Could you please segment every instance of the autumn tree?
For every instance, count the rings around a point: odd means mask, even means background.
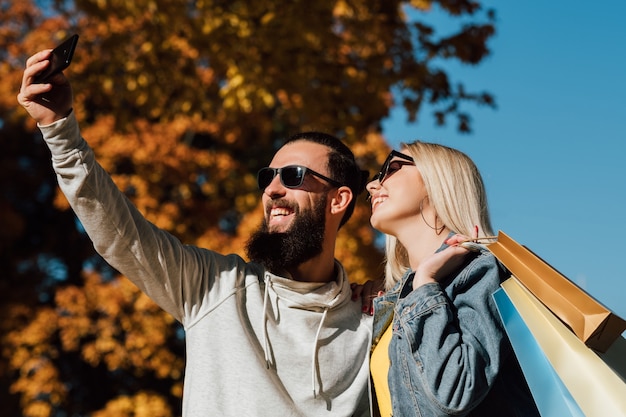
[[[75,91],[75,109],[84,135],[118,185],[149,220],[189,243],[240,255],[247,237],[260,221],[259,196],[254,175],[286,137],[298,131],[319,130],[335,134],[348,142],[364,167],[374,170],[389,150],[379,126],[395,102],[405,106],[412,121],[425,111],[433,113],[435,123],[456,123],[461,132],[471,130],[464,104],[494,105],[490,94],[468,92],[439,67],[449,58],[476,65],[489,53],[487,42],[494,33],[493,13],[472,0],[418,0],[216,1],[136,0],[14,1],[0,0],[0,164],[0,259],[4,267],[0,284],[0,404],[0,415],[49,416],[83,415],[106,416],[178,416],[184,368],[184,336],[179,325],[109,266],[95,252],[57,187],[46,148],[35,125],[15,102],[26,58],[36,51],[56,45],[71,33],[81,34],[73,64],[66,72]],[[381,275],[382,255],[368,222],[369,209],[362,195],[352,220],[342,229],[337,256],[349,271],[352,280],[360,282]],[[442,37],[428,21],[430,9],[440,8],[463,21],[456,32]]]

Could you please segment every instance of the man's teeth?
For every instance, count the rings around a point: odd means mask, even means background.
[[[275,208],[271,210],[271,215],[274,216],[285,216],[290,214],[290,211],[286,209],[280,208]]]

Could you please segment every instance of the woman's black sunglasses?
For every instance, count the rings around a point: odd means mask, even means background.
[[[272,181],[275,176],[278,175],[283,186],[292,189],[301,187],[307,173],[318,177],[326,181],[335,187],[341,187],[342,184],[311,169],[300,165],[292,165],[279,168],[264,167],[258,171],[257,178],[259,189],[264,190]]]
[[[392,174],[400,169],[405,165],[415,165],[414,159],[410,156],[394,150],[392,150],[381,167],[380,171],[373,177],[372,182],[377,180],[382,184],[385,179]],[[394,157],[402,158],[404,161],[397,160],[393,160]]]

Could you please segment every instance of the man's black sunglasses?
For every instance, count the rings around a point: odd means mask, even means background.
[[[373,177],[372,181],[378,180],[382,184],[385,179],[392,174],[400,169],[405,165],[415,165],[414,159],[410,156],[394,150],[392,150],[381,167],[380,171]],[[404,159],[404,161],[396,160],[392,159],[396,157]]]
[[[326,181],[335,187],[341,187],[342,184],[315,171],[304,166],[298,165],[291,165],[279,168],[264,167],[258,171],[257,178],[259,189],[264,190],[272,181],[275,176],[278,175],[283,186],[293,189],[301,187],[307,173],[318,177]]]

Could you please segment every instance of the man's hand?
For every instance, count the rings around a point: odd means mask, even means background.
[[[71,112],[72,106],[72,92],[70,84],[62,73],[55,75],[48,83],[42,84],[33,84],[33,80],[36,74],[45,69],[50,63],[49,59],[53,49],[48,49],[39,52],[28,59],[26,64],[26,68],[23,75],[20,91],[17,97],[19,104],[23,106],[35,121],[41,125],[47,125],[67,116]]]

